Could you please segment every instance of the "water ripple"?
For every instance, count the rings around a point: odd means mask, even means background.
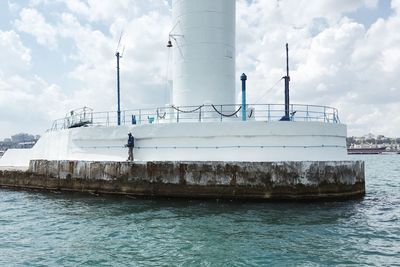
[[[270,266],[346,266],[351,265],[386,266],[400,264],[400,176],[398,172],[400,155],[379,157],[363,157],[366,162],[367,184],[367,196],[362,200],[343,202],[311,203],[245,203],[206,201],[151,200],[86,196],[88,195],[16,191],[0,189],[0,266]]]

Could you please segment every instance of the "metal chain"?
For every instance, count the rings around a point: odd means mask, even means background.
[[[229,115],[224,114],[217,110],[215,106],[213,105],[211,105],[216,112],[220,115],[224,117],[232,117],[236,115],[242,108],[243,107],[239,107],[239,109],[235,112]]]
[[[171,106],[172,108],[179,112],[184,113],[193,113],[199,110],[204,107],[204,104],[202,105],[197,108],[193,110],[187,111],[180,110],[180,109],[174,106]]]

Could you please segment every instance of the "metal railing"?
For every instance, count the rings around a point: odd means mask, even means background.
[[[95,114],[91,108],[87,107],[83,107],[83,108],[76,109],[71,111],[62,119],[56,120],[53,124],[52,128],[59,129],[59,128],[63,129],[68,128],[75,128],[93,124],[93,115]],[[62,124],[60,123],[62,120]]]
[[[127,110],[121,111],[121,125],[138,125],[158,123],[170,123],[230,121],[241,121],[241,105],[203,105],[199,106],[181,106],[183,107],[172,106],[147,109]],[[51,131],[76,127],[83,126],[116,126],[118,122],[116,111],[102,112],[90,112],[84,109],[84,114],[76,113],[61,119],[55,120],[52,126]],[[316,122],[333,123],[340,123],[337,109],[332,107],[311,105],[290,104],[290,121]],[[264,121],[269,122],[274,121],[278,121],[285,115],[285,106],[282,104],[247,104],[247,121]]]

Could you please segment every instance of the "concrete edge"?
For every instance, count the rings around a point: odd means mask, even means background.
[[[54,191],[81,192],[93,194],[116,195],[139,197],[186,198],[195,199],[231,199],[256,201],[310,201],[341,200],[361,198],[365,195],[365,185],[364,162],[360,161],[330,162],[306,162],[307,169],[296,173],[296,169],[304,163],[296,162],[272,163],[231,163],[203,162],[199,163],[177,162],[152,162],[139,164],[123,162],[87,162],[65,161],[35,161],[31,163],[30,171],[6,170],[0,171],[0,186],[10,188]],[[297,180],[292,177],[305,172],[310,175]],[[35,164],[39,164],[42,169],[32,173]],[[90,172],[97,171],[92,169],[87,164],[100,167],[95,174]],[[92,175],[86,176],[82,172],[88,171]],[[255,166],[262,169],[248,169]],[[129,166],[125,169],[121,170],[121,166]],[[283,177],[273,177],[277,173]],[[117,172],[125,172],[124,176]],[[163,179],[164,175],[169,177]],[[189,168],[187,164],[191,164]]]

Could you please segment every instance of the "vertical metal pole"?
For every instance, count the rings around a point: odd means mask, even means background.
[[[242,86],[242,121],[246,121],[247,120],[246,103],[246,83],[247,77],[244,72],[241,76]]]
[[[221,123],[223,120],[223,115],[222,117],[223,112],[223,108],[221,104],[220,109],[220,115],[221,113],[220,118]]]
[[[336,112],[337,111],[333,110],[333,122],[336,123]]]
[[[121,124],[121,118],[120,101],[120,68],[119,64],[120,60],[120,53],[118,52],[116,53],[117,61],[117,99],[118,105],[117,109],[118,125],[119,127]]]
[[[290,119],[292,121],[294,121],[294,112],[293,114],[294,110],[293,104],[290,104],[290,113],[291,111],[290,116],[291,114]]]
[[[202,107],[200,107],[199,114],[199,122],[203,121],[202,120]]]
[[[284,78],[285,82],[285,118],[286,120],[290,120],[290,110],[289,112],[290,106],[289,87],[290,80],[289,71],[289,48],[287,43],[286,45],[286,62],[287,66],[286,68],[287,74]]]

